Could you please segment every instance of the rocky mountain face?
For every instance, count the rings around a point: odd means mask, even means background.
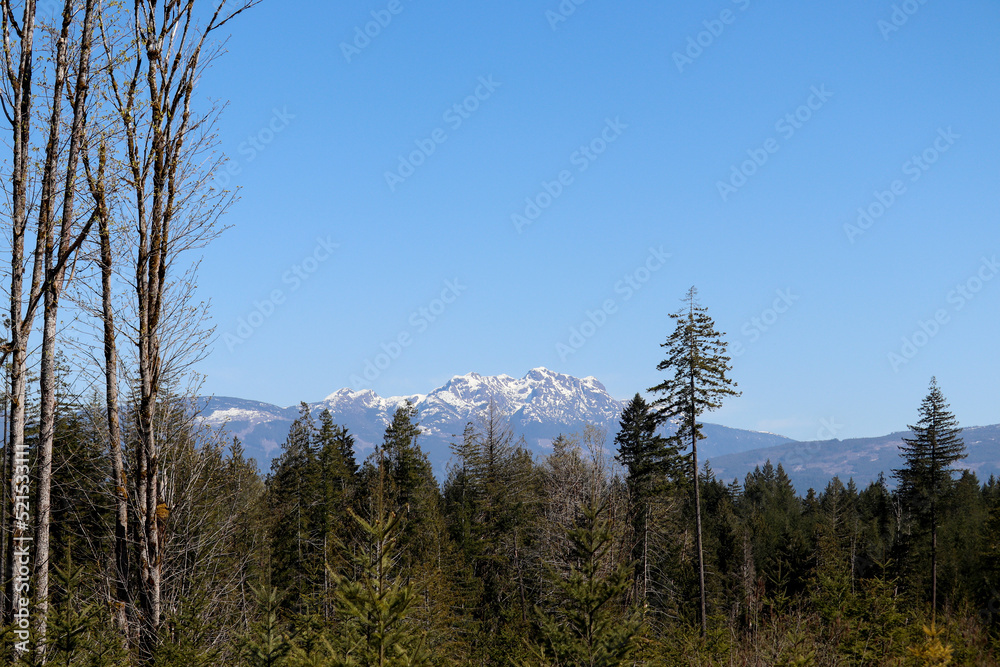
[[[315,418],[324,409],[330,410],[335,422],[347,427],[357,439],[359,461],[379,442],[396,409],[409,400],[416,406],[422,434],[421,446],[427,453],[439,477],[443,477],[451,452],[448,444],[459,441],[467,423],[477,421],[492,399],[503,414],[507,415],[516,436],[523,437],[528,449],[543,456],[556,436],[581,432],[586,424],[592,424],[608,432],[608,446],[612,448],[624,402],[613,398],[596,378],[589,377],[581,379],[536,367],[520,379],[505,375],[485,376],[474,373],[456,377],[427,394],[384,398],[370,390],[357,391],[341,389],[318,402],[307,404]],[[202,419],[211,425],[224,427],[228,434],[238,436],[263,470],[268,470],[270,459],[277,455],[291,423],[299,413],[299,407],[281,407],[238,398],[214,397],[202,399]],[[773,434],[748,431],[707,424],[705,428],[707,438],[702,445],[707,457],[792,442],[787,438]]]
[[[421,433],[420,445],[427,453],[440,480],[445,476],[453,442],[460,442],[466,423],[477,421],[492,399],[509,420],[516,437],[523,437],[527,448],[540,457],[550,451],[552,439],[561,434],[581,433],[588,423],[603,429],[608,433],[607,447],[611,448],[625,402],[612,397],[595,377],[577,378],[537,367],[518,379],[507,375],[485,376],[475,373],[455,377],[427,394],[383,398],[371,390],[342,389],[307,407],[315,419],[323,409],[329,409],[335,422],[348,428],[357,440],[357,459],[362,460],[382,438],[395,410],[410,400],[417,409]],[[891,471],[903,465],[898,450],[906,431],[879,437],[809,442],[796,442],[779,435],[704,424],[705,439],[699,443],[699,458],[708,461],[717,477],[728,482],[735,478],[741,481],[757,466],[781,464],[801,495],[811,488],[822,490],[834,475],[864,486],[883,473],[892,485]],[[215,397],[201,399],[202,419],[210,425],[222,427],[229,436],[239,436],[247,452],[266,473],[300,407],[282,407],[240,398]],[[981,481],[1000,472],[1000,425],[966,428],[963,434],[969,457],[958,464],[976,472]],[[673,424],[665,425],[665,434],[673,431]]]

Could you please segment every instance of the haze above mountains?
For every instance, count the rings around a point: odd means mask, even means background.
[[[341,389],[308,406],[314,419],[326,408],[337,422],[354,434],[359,462],[380,442],[395,410],[409,400],[416,406],[421,430],[420,446],[426,452],[439,479],[444,478],[451,454],[450,443],[459,442],[467,422],[476,422],[492,398],[509,420],[516,437],[523,437],[525,446],[539,458],[551,451],[551,440],[560,434],[581,433],[588,423],[607,431],[607,447],[613,450],[618,421],[626,401],[615,399],[595,377],[578,378],[535,367],[520,379],[506,375],[484,376],[474,373],[456,377],[427,394],[384,398],[369,390]],[[822,489],[834,475],[863,486],[883,472],[891,484],[891,469],[900,467],[898,448],[907,432],[869,438],[798,442],[777,434],[737,429],[705,423],[705,439],[699,445],[699,457],[708,460],[717,477],[727,481],[737,478],[741,483],[748,472],[768,461],[782,464],[800,494],[811,488]],[[299,412],[299,406],[283,407],[246,399],[227,397],[205,398],[201,400],[202,418],[209,425],[223,427],[228,436],[239,437],[248,455],[266,472]],[[961,465],[975,471],[982,481],[992,474],[1000,474],[1000,425],[966,428],[964,434],[969,456]]]

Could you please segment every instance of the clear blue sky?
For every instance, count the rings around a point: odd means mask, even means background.
[[[734,349],[733,374],[744,394],[708,419],[731,426],[774,431],[799,439],[830,437],[821,420],[834,420],[837,438],[884,434],[910,424],[934,374],[963,425],[1000,423],[1000,269],[990,262],[1000,254],[1000,48],[1000,4],[990,1],[893,3],[889,1],[779,3],[751,0],[680,3],[585,1],[564,18],[558,1],[456,3],[412,0],[333,3],[268,0],[233,23],[227,52],[200,81],[203,96],[229,101],[219,127],[220,147],[240,170],[227,181],[242,197],[225,218],[231,228],[204,252],[199,294],[210,301],[219,339],[202,367],[206,392],[284,404],[319,400],[341,387],[358,385],[370,360],[368,386],[383,396],[425,392],[467,371],[518,376],[535,366],[599,379],[621,399],[660,381],[656,367],[679,300],[692,284]]]

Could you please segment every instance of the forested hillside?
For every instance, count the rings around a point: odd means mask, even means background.
[[[452,444],[457,458],[442,486],[436,482],[418,436],[419,413],[407,405],[397,411],[378,448],[364,461],[354,460],[352,435],[325,415],[314,421],[305,405],[270,470],[259,473],[237,443],[213,442],[211,432],[193,432],[179,418],[163,451],[166,491],[163,640],[157,665],[322,665],[431,664],[435,665],[720,664],[792,665],[923,664],[910,651],[929,645],[923,627],[930,624],[929,536],[921,528],[921,506],[878,481],[861,489],[833,478],[820,492],[796,495],[783,468],[765,465],[737,484],[719,481],[707,467],[701,470],[708,635],[698,633],[698,585],[689,458],[643,435],[642,423],[651,414],[642,402],[630,404],[617,435],[590,428],[558,438],[549,457],[534,458],[519,445],[506,416],[491,406]],[[50,658],[60,664],[121,664],[123,649],[107,603],[107,554],[114,552],[114,507],[100,491],[112,465],[96,442],[104,423],[88,406],[66,404],[59,413],[53,485],[53,597]],[[938,638],[953,650],[953,664],[993,664],[1000,571],[1000,480],[957,475],[938,511]]]

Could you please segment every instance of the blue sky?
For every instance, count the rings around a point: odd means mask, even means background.
[[[214,351],[201,367],[205,392],[283,404],[319,400],[342,386],[368,387],[385,396],[424,392],[466,372],[520,376],[534,366],[600,379],[614,396],[624,398],[659,382],[660,348],[683,294],[693,284],[735,353],[733,375],[743,393],[708,419],[735,427],[775,431],[800,440],[828,436],[831,422],[838,438],[888,433],[910,424],[934,374],[963,425],[1000,423],[998,332],[1000,321],[1000,233],[1000,48],[1000,5],[986,1],[780,3],[746,0],[688,4],[597,0],[459,3],[413,0],[331,3],[270,0],[233,22],[227,50],[199,82],[204,97],[227,101],[218,138],[234,172],[216,180],[241,191],[226,219],[232,227],[204,251],[199,294],[210,301],[218,336]]]

